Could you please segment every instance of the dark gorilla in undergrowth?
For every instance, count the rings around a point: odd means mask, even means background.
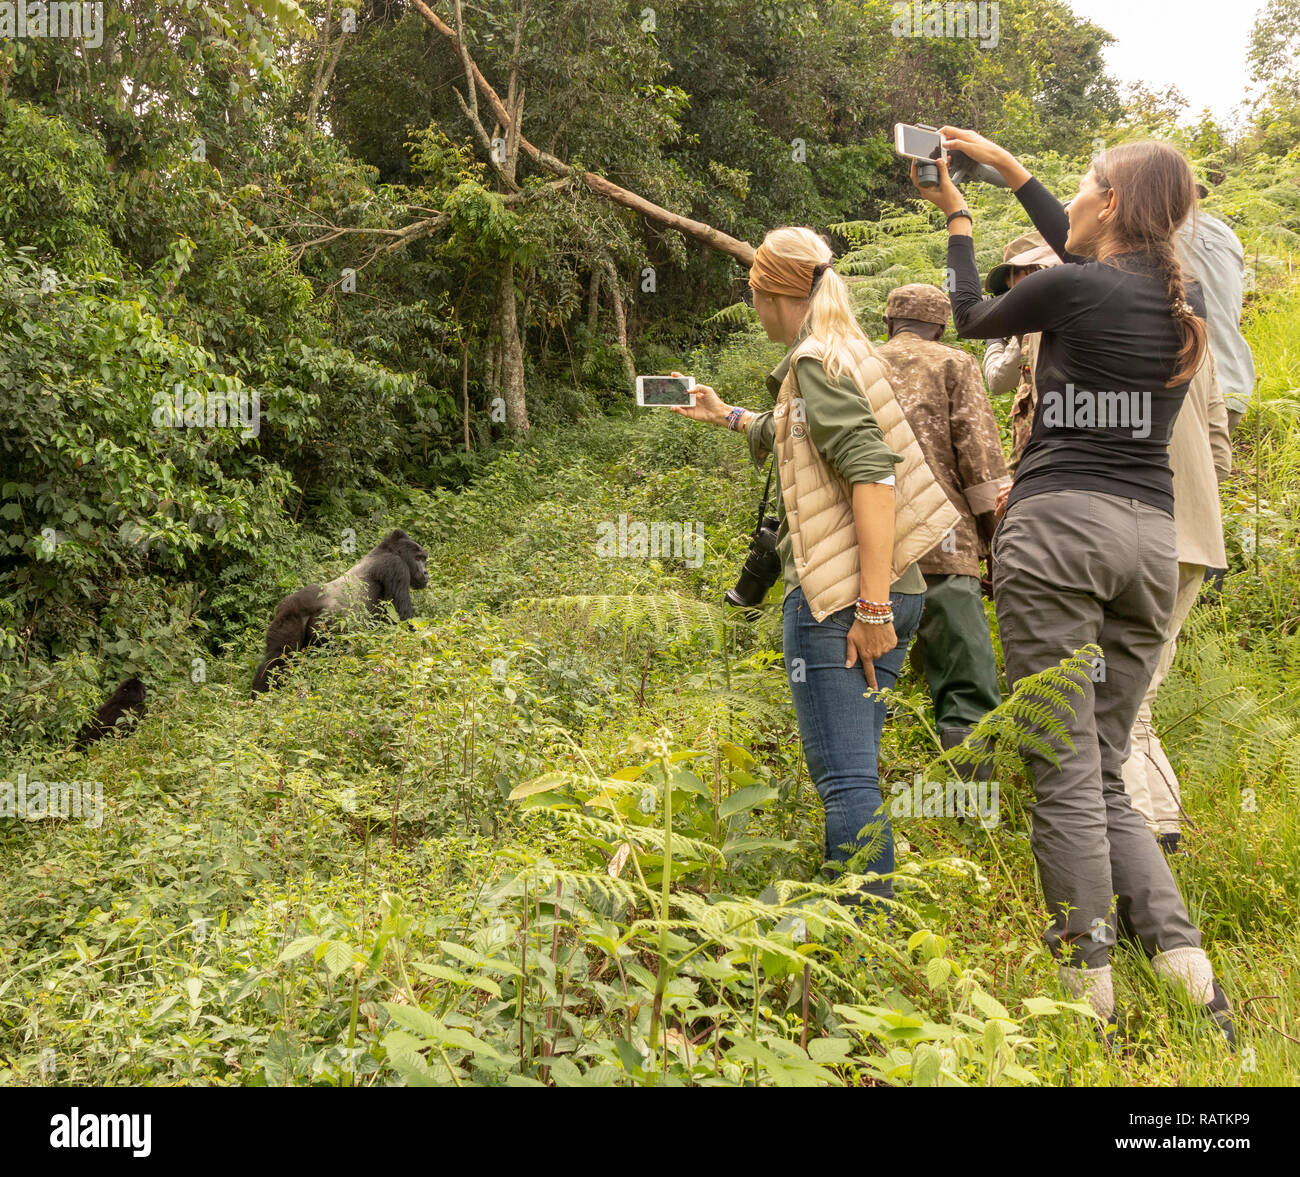
[[[271,675],[285,660],[288,653],[308,647],[321,637],[331,616],[365,610],[372,616],[382,616],[384,602],[391,602],[401,620],[406,621],[415,615],[409,589],[424,589],[428,583],[426,551],[398,528],[346,572],[324,585],[308,585],[280,601],[266,635],[264,658],[255,675],[252,690],[254,695],[269,689]]]
[[[74,746],[75,750],[82,751],[107,735],[115,733],[126,735],[145,713],[146,687],[138,677],[131,677],[121,683],[112,694],[97,710],[96,715],[79,729]]]

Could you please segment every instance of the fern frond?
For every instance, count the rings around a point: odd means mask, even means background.
[[[762,725],[775,727],[789,720],[790,713],[787,705],[768,700],[751,693],[737,690],[685,690],[679,694],[661,691],[654,696],[653,702],[656,709],[666,713],[675,713],[698,720],[706,726],[717,728],[726,726],[723,721],[742,716]]]
[[[664,832],[660,825],[620,824],[593,815],[583,810],[556,810],[553,815],[560,823],[572,826],[589,836],[601,840],[613,847],[625,842],[636,843],[657,853],[662,853],[666,844]],[[679,859],[714,864],[725,868],[726,860],[721,851],[707,843],[674,831],[672,838],[674,856]]]
[[[703,320],[707,324],[717,324],[729,326],[739,326],[759,322],[756,312],[744,302],[737,302],[722,309]]]
[[[711,602],[670,593],[574,595],[548,598],[522,598],[514,603],[513,609],[549,610],[556,613],[577,615],[587,624],[605,625],[616,620],[624,632],[652,631],[656,636],[667,636],[685,640],[701,632],[707,633],[715,647],[720,647],[725,638],[726,626],[736,621],[722,607]]]

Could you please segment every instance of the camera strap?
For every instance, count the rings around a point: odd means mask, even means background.
[[[774,465],[775,459],[773,455],[773,458],[769,465],[768,473],[764,491],[760,503],[756,525],[754,532],[756,534],[761,530],[765,516],[767,499],[770,492],[770,488],[774,471]]]

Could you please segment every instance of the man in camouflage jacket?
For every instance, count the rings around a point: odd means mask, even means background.
[[[998,427],[985,391],[979,362],[968,352],[938,342],[952,314],[947,296],[935,286],[915,284],[897,288],[889,295],[885,319],[890,339],[876,348],[888,366],[892,386],[933,473],[960,515],[959,521],[937,546],[918,561],[927,585],[925,608],[913,649],[932,696],[942,745],[945,749],[959,745],[978,720],[1001,701],[996,663],[980,587],[980,558],[986,554],[995,524],[993,510],[999,490],[1010,484]],[[978,775],[986,777],[991,766],[985,763]]]

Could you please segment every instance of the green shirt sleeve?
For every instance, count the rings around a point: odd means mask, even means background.
[[[746,438],[752,463],[757,469],[762,469],[774,443],[774,425],[772,411],[758,412],[746,431]]]
[[[804,356],[797,361],[796,376],[812,441],[827,463],[851,485],[878,482],[894,473],[894,466],[904,459],[888,447],[868,400],[845,371],[834,382],[829,379],[821,362],[814,357]]]

